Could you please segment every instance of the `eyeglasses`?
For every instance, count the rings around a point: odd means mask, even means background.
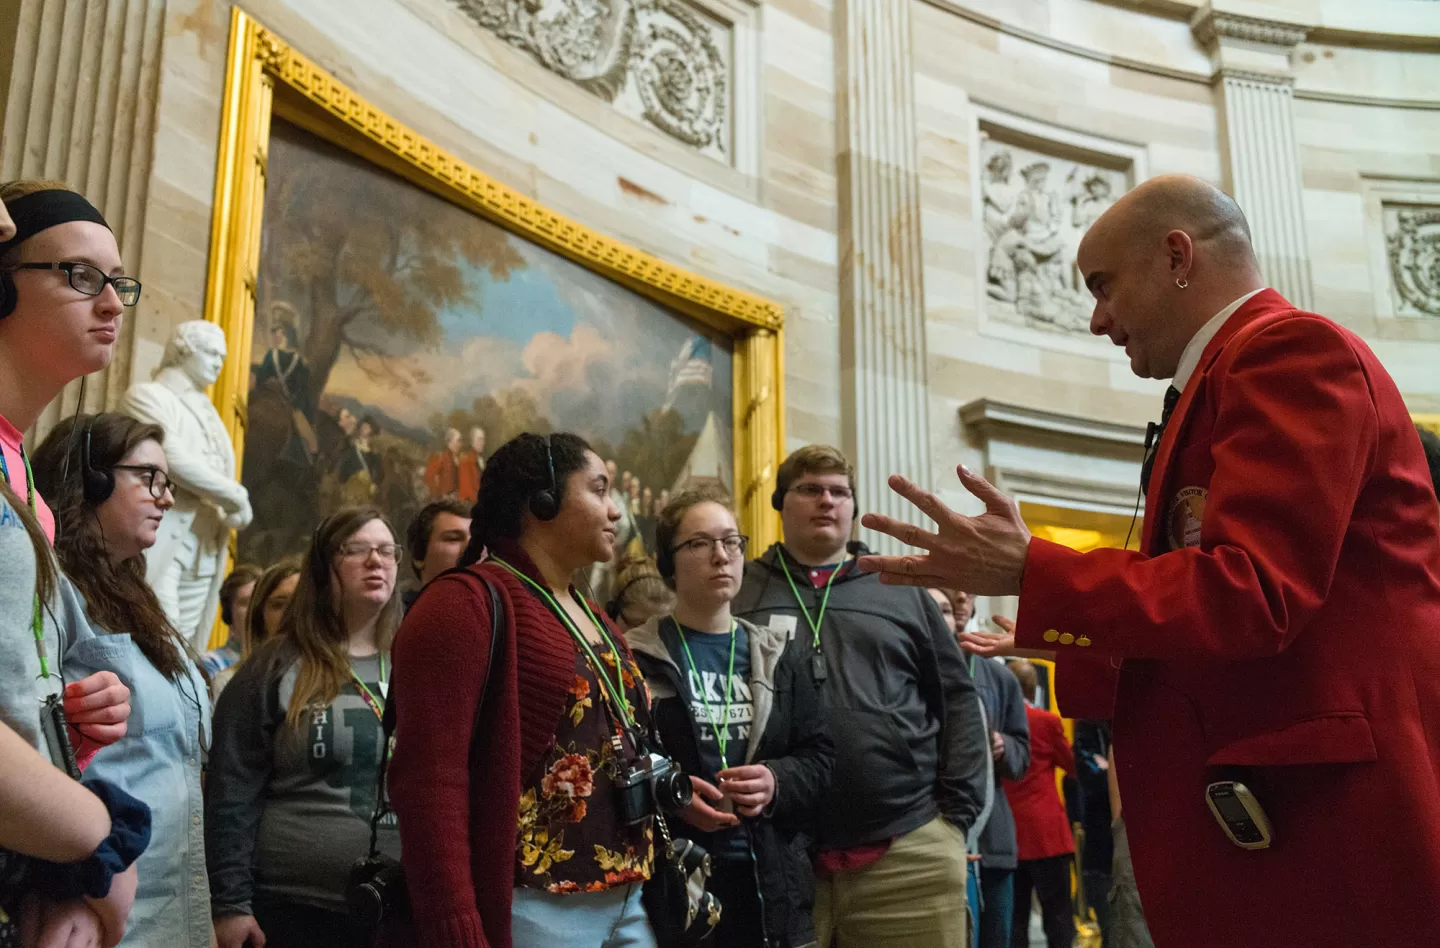
[[[168,491],[173,497],[174,489],[174,483],[162,469],[152,465],[114,465],[114,469],[128,471],[138,474],[154,500],[161,500]]]
[[[67,273],[70,286],[79,292],[91,297],[100,295],[107,285],[113,286],[123,306],[132,307],[137,304],[141,293],[141,283],[137,279],[125,276],[111,277],[93,265],[76,262],[55,262],[47,263],[36,262],[19,264],[6,269],[13,270],[38,270],[63,271]]]
[[[395,544],[384,544],[376,545],[361,543],[348,543],[341,546],[339,550],[339,555],[346,560],[361,562],[368,560],[372,554],[378,554],[382,561],[391,562],[399,562],[403,554],[403,550]]]
[[[791,492],[798,494],[808,499],[817,500],[828,493],[838,502],[853,499],[853,491],[847,486],[833,486],[814,483],[805,483],[790,488]]]
[[[716,545],[720,546],[728,558],[732,559],[738,556],[743,556],[747,547],[749,538],[743,535],[735,534],[719,538],[705,537],[696,537],[677,545],[675,549],[676,553],[683,553],[694,556],[710,554]]]

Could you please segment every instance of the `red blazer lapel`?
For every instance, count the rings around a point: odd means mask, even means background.
[[[1140,550],[1148,554],[1152,550],[1156,532],[1166,516],[1160,504],[1164,498],[1169,467],[1187,416],[1201,386],[1201,379],[1207,373],[1222,349],[1241,329],[1263,316],[1292,311],[1294,307],[1273,289],[1265,289],[1246,301],[1223,325],[1207,345],[1193,374],[1175,407],[1158,444],[1147,495]]]

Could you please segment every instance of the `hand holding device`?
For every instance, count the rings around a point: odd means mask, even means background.
[[[733,800],[738,812],[744,816],[751,817],[758,816],[773,800],[776,788],[774,774],[765,764],[752,764],[722,770],[718,775],[722,783],[722,789],[726,796]]]
[[[702,831],[711,832],[738,824],[739,820],[733,813],[724,812],[711,804],[719,804],[726,799],[724,793],[713,785],[699,777],[689,776],[693,791],[693,795],[688,805],[680,814],[684,820]]]

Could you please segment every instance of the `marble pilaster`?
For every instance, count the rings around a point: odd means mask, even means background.
[[[1261,267],[1270,284],[1300,308],[1312,306],[1310,254],[1307,243],[1300,157],[1296,141],[1294,110],[1294,81],[1291,59],[1294,48],[1305,40],[1307,30],[1299,26],[1220,12],[1207,7],[1200,10],[1190,24],[1197,39],[1210,53],[1220,115],[1221,158],[1226,188],[1245,210]]]
[[[859,480],[858,510],[912,519],[915,514],[885,483],[888,473],[901,473],[923,484],[929,481],[925,327],[910,0],[840,0],[836,9],[838,82],[841,322],[842,388],[847,452],[856,466]],[[899,547],[893,540],[868,533],[865,540],[888,552]]]

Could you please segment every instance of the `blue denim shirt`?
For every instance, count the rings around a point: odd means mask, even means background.
[[[64,656],[65,680],[75,680],[102,670],[113,671],[130,690],[131,713],[125,738],[100,751],[86,769],[87,775],[107,779],[148,804],[152,811],[152,838],[148,848],[138,861],[139,887],[122,946],[177,948],[210,948],[212,929],[208,879],[206,871],[201,773],[210,737],[210,705],[207,687],[195,663],[187,663],[187,674],[172,683],[156,670],[128,634],[110,634],[88,622],[75,630]]]

